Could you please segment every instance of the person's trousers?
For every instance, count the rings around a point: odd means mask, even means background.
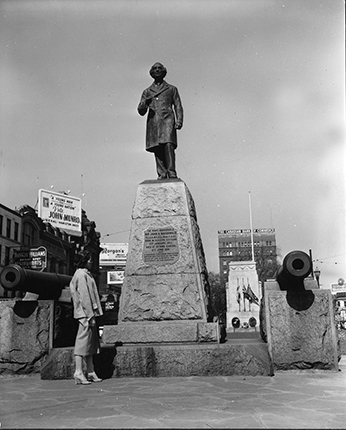
[[[175,163],[175,146],[171,143],[163,143],[165,144],[160,144],[154,153],[156,162],[156,168],[158,176],[158,179],[173,178],[177,178]]]

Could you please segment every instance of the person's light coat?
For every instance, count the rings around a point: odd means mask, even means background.
[[[96,284],[94,279],[88,270],[84,268],[77,269],[70,282],[70,290],[74,307],[74,318],[77,319],[86,318],[88,322],[93,317],[104,315],[102,309]]]

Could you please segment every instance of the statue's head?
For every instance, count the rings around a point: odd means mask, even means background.
[[[158,77],[159,77],[162,79],[166,76],[167,72],[167,70],[162,64],[157,62],[151,68],[149,72],[150,76],[154,79]]]

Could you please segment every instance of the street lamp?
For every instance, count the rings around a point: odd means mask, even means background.
[[[316,278],[318,287],[320,287],[319,279],[320,277],[321,272],[318,268],[317,266],[316,268],[313,273],[314,273],[315,277]]]

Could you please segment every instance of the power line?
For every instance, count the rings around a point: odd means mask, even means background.
[[[335,258],[341,256],[346,255],[346,254],[337,254],[339,255],[329,256],[331,257],[326,257],[319,259],[315,259],[312,261],[321,264],[325,264],[342,265],[346,265],[346,263],[340,263],[336,261],[332,262],[327,262],[322,260],[324,260],[332,258]]]
[[[312,261],[320,264],[323,264],[338,265],[346,265],[346,263],[330,262],[320,261],[322,260],[317,259]]]
[[[321,260],[330,259],[328,258],[333,258],[341,256],[346,255],[345,253],[341,254],[335,255],[329,257],[325,257],[321,258]]]
[[[107,237],[118,234],[125,232],[129,232],[131,230],[129,229],[125,230],[112,233],[104,234],[106,235],[101,236],[101,239],[105,237]]]

